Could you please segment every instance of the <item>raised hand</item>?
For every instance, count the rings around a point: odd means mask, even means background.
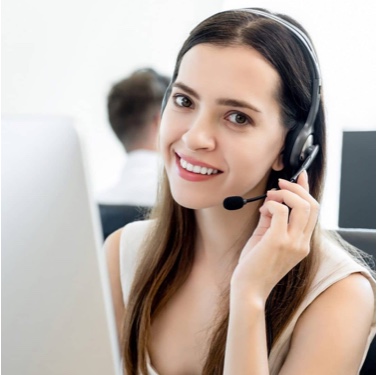
[[[319,204],[309,193],[308,177],[305,170],[299,177],[297,183],[293,183],[286,180],[279,180],[280,190],[272,190],[267,193],[267,197],[260,209],[260,219],[254,232],[242,251],[239,261],[232,276],[231,287],[250,293],[254,293],[265,301],[273,288],[291,269],[309,254],[310,248],[310,240],[317,221],[319,210]]]

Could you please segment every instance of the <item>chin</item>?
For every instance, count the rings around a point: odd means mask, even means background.
[[[172,193],[173,198],[175,202],[181,206],[186,208],[195,210],[199,209],[203,209],[212,207],[222,205],[222,201],[217,200],[217,202],[213,196],[210,199],[207,195],[207,197],[197,197],[199,196],[194,197],[186,196],[188,195],[183,196],[183,194],[176,194]]]

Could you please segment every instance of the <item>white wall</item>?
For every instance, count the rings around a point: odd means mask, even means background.
[[[120,145],[110,131],[106,118],[105,103],[107,92],[112,84],[136,68],[149,65],[170,76],[178,49],[191,28],[202,19],[218,10],[248,6],[262,7],[292,15],[306,27],[315,43],[322,67],[329,128],[329,171],[322,216],[326,226],[337,225],[339,187],[341,130],[366,130],[375,129],[376,123],[376,41],[375,2],[363,0],[356,5],[350,0],[339,2],[335,0],[305,1],[294,0],[228,1],[214,0],[210,1],[194,0],[183,2],[175,0],[104,1],[94,0],[4,0],[2,6],[2,109],[4,114],[44,114],[73,116],[83,139],[89,163],[93,187],[96,192],[111,184],[115,179],[125,157]]]
[[[99,190],[111,184],[115,179],[125,157],[123,150],[109,128],[106,112],[106,97],[111,85],[134,69],[144,66],[152,66],[170,76],[181,43],[196,23],[221,8],[221,0],[206,2],[199,0],[184,2],[173,0],[140,0],[136,1],[102,0],[3,0],[2,111],[6,114],[41,114],[68,115],[73,117],[85,143],[94,190]]]

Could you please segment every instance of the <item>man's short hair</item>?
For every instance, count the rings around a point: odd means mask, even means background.
[[[154,117],[160,113],[162,100],[165,92],[170,82],[169,78],[159,74],[154,70],[149,68],[137,70],[128,77],[117,83],[111,89],[107,99],[108,117],[111,126],[116,135],[126,148],[142,137],[145,126],[152,121]]]

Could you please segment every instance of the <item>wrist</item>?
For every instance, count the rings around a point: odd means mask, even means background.
[[[250,301],[256,301],[257,304],[261,300],[264,305],[271,291],[268,287],[263,281],[259,280],[259,282],[256,280],[246,280],[236,274],[233,274],[230,284],[230,289],[231,297],[238,299]]]
[[[231,285],[230,292],[230,306],[243,306],[247,308],[253,308],[264,311],[267,298],[263,294],[256,290],[249,287],[247,288],[237,285]]]

